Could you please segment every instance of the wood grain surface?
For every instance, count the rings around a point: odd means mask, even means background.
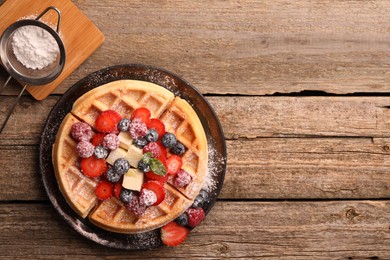
[[[72,2],[106,35],[105,43],[46,99],[40,103],[27,95],[22,98],[0,139],[0,163],[2,167],[0,202],[0,258],[49,259],[144,259],[171,258],[206,259],[390,259],[390,72],[390,1],[269,0],[261,1],[188,1],[182,0],[148,1],[92,1],[76,0]],[[193,230],[185,243],[176,248],[163,247],[155,250],[134,252],[106,248],[89,241],[72,230],[53,209],[43,188],[38,168],[38,147],[43,126],[51,109],[70,86],[93,71],[109,66],[125,63],[140,63],[164,68],[182,77],[198,88],[210,102],[221,122],[227,142],[228,160],[224,186],[215,206],[202,224]],[[0,120],[2,120],[19,87],[13,82],[0,97]],[[5,79],[4,71],[0,71],[0,85]]]

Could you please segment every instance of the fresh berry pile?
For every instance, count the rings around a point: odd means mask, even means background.
[[[192,180],[191,175],[182,168],[183,164],[182,156],[186,151],[186,147],[177,139],[175,135],[166,131],[164,123],[159,118],[151,118],[151,112],[146,108],[142,107],[137,109],[127,118],[121,116],[113,110],[107,110],[100,113],[95,122],[95,129],[83,122],[76,123],[72,126],[71,135],[77,142],[76,151],[80,159],[80,167],[83,174],[89,177],[99,179],[95,192],[98,200],[105,200],[114,196],[124,203],[127,209],[135,215],[141,217],[149,207],[157,206],[164,200],[166,192],[164,185],[169,179],[176,188],[186,187]],[[205,215],[203,207],[209,200],[209,194],[203,189],[195,199],[191,207],[174,221],[163,227],[161,231],[161,236],[163,243],[169,246],[175,246],[183,242],[189,233],[189,229],[198,225],[203,219]],[[116,159],[112,166],[105,161],[110,152],[116,150],[120,144],[120,140],[118,136],[121,132],[127,132],[133,140],[133,145],[141,149],[143,154],[142,158],[138,163],[138,170],[144,175],[145,180],[139,190],[128,189],[122,186],[124,179],[124,175],[132,169],[129,161],[124,158]]]

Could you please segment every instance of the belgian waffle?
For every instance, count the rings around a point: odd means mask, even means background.
[[[74,104],[72,109],[61,124],[53,149],[53,164],[55,169],[57,181],[64,196],[73,209],[83,218],[89,216],[90,221],[101,228],[114,232],[125,233],[138,233],[148,231],[162,226],[175,219],[187,209],[192,203],[194,198],[202,188],[206,172],[207,160],[207,140],[201,122],[192,107],[183,99],[175,97],[173,93],[162,87],[148,82],[132,80],[121,80],[109,83],[94,89],[81,96]],[[165,183],[166,196],[163,202],[157,206],[153,206],[147,209],[146,213],[139,218],[129,211],[122,202],[113,197],[100,203],[97,199],[94,190],[98,180],[89,178],[83,175],[79,168],[78,156],[75,151],[76,142],[70,136],[71,126],[79,120],[87,123],[94,128],[96,118],[100,112],[110,109],[117,111],[122,117],[129,117],[134,109],[144,106],[150,110],[152,118],[159,118],[163,121],[168,132],[173,132],[186,147],[186,151],[183,157],[183,167],[192,177],[191,183],[185,188],[177,189],[170,183]],[[134,146],[129,135],[120,134],[120,150],[122,154],[136,154],[138,148]]]

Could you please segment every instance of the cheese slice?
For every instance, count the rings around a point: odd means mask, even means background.
[[[124,188],[137,191],[140,191],[142,186],[144,182],[144,173],[137,169],[129,169],[129,171],[124,175],[122,185]]]

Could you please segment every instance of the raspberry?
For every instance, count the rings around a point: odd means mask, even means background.
[[[177,173],[173,181],[173,185],[179,188],[185,187],[186,186],[190,183],[192,178],[190,174],[187,172],[181,169],[180,169]]]
[[[92,139],[93,133],[92,128],[86,123],[82,122],[78,122],[74,124],[73,123],[71,131],[71,135],[75,140],[80,141],[88,141]]]
[[[116,134],[110,133],[112,134],[108,134],[104,137],[102,145],[110,150],[114,150],[118,148],[120,142],[118,136]]]
[[[150,206],[157,202],[157,196],[152,190],[146,189],[142,189],[140,193],[139,202],[141,205]]]
[[[129,210],[135,215],[139,217],[143,215],[145,212],[147,207],[145,205],[141,205],[139,202],[139,196],[135,195],[134,195],[131,200],[128,204],[126,204],[127,209]]]
[[[187,210],[188,218],[189,218],[188,223],[188,224],[190,227],[194,227],[198,225],[204,219],[205,215],[204,210],[201,208],[191,208]]]
[[[79,156],[79,157],[83,158],[87,158],[92,156],[94,154],[95,148],[92,143],[91,143],[88,141],[82,141],[78,143],[76,147],[76,151]]]
[[[145,136],[147,132],[147,127],[145,123],[139,118],[134,118],[130,124],[129,131],[130,134],[133,139],[137,139],[141,138]]]
[[[151,152],[152,153],[152,157],[156,158],[160,156],[161,154],[161,147],[155,142],[150,142],[150,143],[146,145],[143,149],[143,153]]]

